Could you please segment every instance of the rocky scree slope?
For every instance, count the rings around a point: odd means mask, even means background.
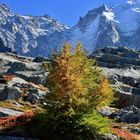
[[[46,73],[42,67],[43,63],[48,59],[40,57],[34,58],[24,57],[20,56],[10,53],[0,53],[0,101],[15,100],[20,100],[34,104],[39,104],[44,102],[44,97],[47,92],[47,88],[45,87],[46,83],[47,71]]]
[[[36,58],[26,57],[21,56],[10,53],[6,52],[8,53],[0,53],[0,139],[3,140],[22,140],[24,139],[37,140],[37,136],[34,133],[29,135],[35,139],[29,138],[28,139],[25,130],[22,126],[25,126],[31,122],[34,116],[38,111],[44,110],[40,107],[45,104],[45,96],[48,91],[46,87],[45,88],[46,82],[47,72],[44,70],[42,65],[47,62],[47,58],[37,57]]]
[[[133,105],[139,108],[140,108],[140,101],[139,103],[140,97],[140,53],[128,48],[124,47],[119,47],[107,46],[109,47],[105,47],[105,48],[95,52],[91,57],[96,59],[97,61],[97,65],[101,67],[103,70],[103,71],[108,77],[110,81],[110,82],[115,89],[117,93],[117,96],[119,99],[116,103],[119,108],[127,107]]]
[[[47,15],[41,16],[24,16],[17,14],[13,14],[7,6],[3,4],[0,5],[0,37],[2,41],[6,48],[10,48],[12,51],[16,51],[19,54],[31,56],[35,56],[39,55],[48,56],[52,50],[59,50],[64,42],[70,42],[74,47],[77,42],[81,42],[86,50],[90,53],[96,50],[98,50],[107,46],[126,46],[133,49],[138,50],[140,45],[139,39],[140,31],[140,0],[124,0],[122,1],[116,1],[116,5],[112,7],[105,5],[102,6],[89,11],[84,17],[81,17],[76,25],[72,27],[69,27],[60,23],[56,20]]]
[[[28,104],[34,107],[39,106],[45,103],[44,96],[48,91],[46,87],[47,83],[46,78],[48,73],[41,68],[44,63],[48,63],[48,59],[44,57],[38,57],[34,58],[21,56],[10,53],[0,53],[0,112],[0,122],[6,118],[9,117],[8,119],[14,119],[10,117],[16,117],[24,115],[25,111],[20,109],[25,107],[24,105]],[[140,107],[139,101],[139,78],[138,80],[140,62],[139,57],[139,53],[127,48],[108,47],[96,52],[89,57],[96,58],[98,66],[100,66],[108,77],[111,83],[116,89],[118,98],[117,105],[120,108],[126,107],[126,108],[116,111],[116,109],[108,107],[103,109],[99,111],[103,116],[111,117],[126,123],[136,123],[140,122],[140,109],[137,108],[135,106]],[[24,130],[20,131],[16,129],[18,131],[13,131],[9,130],[4,133],[0,133],[1,134],[23,136],[24,138]],[[125,127],[128,131],[130,128],[132,132],[136,131],[140,134],[140,129],[136,126],[129,126]],[[10,139],[14,137],[12,137],[6,137]],[[0,138],[7,138],[2,136]],[[133,89],[130,92],[129,89]],[[16,139],[22,139],[21,137]],[[132,107],[128,107],[126,106],[130,106]],[[34,138],[35,136],[33,132]],[[136,105],[132,106],[130,105]],[[26,116],[29,117],[31,116]],[[1,127],[1,122],[0,125]],[[109,138],[104,138],[107,139]]]

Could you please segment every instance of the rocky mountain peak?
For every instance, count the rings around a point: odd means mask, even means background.
[[[115,14],[112,10],[111,8],[110,8],[106,5],[102,5],[101,7],[88,11],[88,13],[83,17],[81,17],[78,23],[73,29],[72,37],[71,41],[73,45],[77,43],[77,41],[81,42],[85,49],[89,51],[89,53],[102,48],[109,44],[110,45],[119,44],[120,36],[118,32],[118,30],[115,24],[119,22],[115,19]]]
[[[84,24],[84,25],[89,23],[96,19],[99,15],[100,16],[105,12],[109,12],[112,10],[106,5],[102,5],[101,7],[93,9],[94,10],[89,10],[87,14],[83,17],[80,17],[79,21],[77,25],[77,26],[81,27],[80,26]]]
[[[6,5],[4,4],[0,4],[0,12],[8,12],[9,13],[10,12],[10,8]]]
[[[110,8],[105,4],[104,4],[99,8],[103,10],[101,11],[110,11]]]
[[[140,0],[118,0],[116,5],[112,7],[108,7],[107,5],[103,5],[98,8],[88,11],[86,15],[82,17],[80,17],[79,21],[76,25],[71,28],[65,25],[54,19],[48,15],[40,16],[28,16],[16,14],[13,14],[10,10],[6,5],[1,4],[0,9],[0,37],[4,43],[5,47],[8,47],[22,55],[29,55],[34,56],[39,55],[48,56],[51,51],[59,49],[62,44],[66,42],[70,42],[74,47],[77,42],[81,42],[81,43],[88,52],[91,52],[103,48],[107,46],[127,46],[136,50],[140,50],[140,44],[139,40],[140,30]]]
[[[6,21],[7,17],[11,16],[12,14],[9,7],[8,7],[4,4],[0,4],[0,23],[4,23]]]
[[[15,51],[22,55],[28,55],[33,56],[40,55],[47,56],[53,48],[54,49],[57,45],[58,47],[61,41],[62,43],[63,37],[64,39],[63,35],[57,35],[62,32],[70,28],[67,26],[62,24],[48,15],[40,16],[33,16],[27,15],[13,14],[10,10],[6,5],[1,4],[0,7],[0,37],[2,40],[6,48],[11,48],[12,51]]]

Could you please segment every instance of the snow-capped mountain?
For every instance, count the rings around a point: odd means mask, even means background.
[[[140,36],[140,0],[128,0],[126,1],[122,1],[122,3],[118,4],[113,8],[112,9],[116,16],[115,20],[119,21],[117,25],[120,31],[121,39],[121,43],[126,46],[132,48],[136,50],[140,50],[140,40],[139,42]]]
[[[82,43],[89,52],[91,52],[95,50],[100,49],[106,46],[126,46],[132,48],[136,50],[140,50],[140,4],[140,0],[121,0],[112,7],[109,8],[108,6],[104,5],[100,7],[90,11],[83,17],[79,20],[78,24],[72,29],[72,35],[71,42],[74,44],[78,41]]]
[[[43,16],[24,16],[17,14],[13,14],[7,6],[3,4],[0,5],[0,37],[5,47],[10,48],[11,50],[23,55],[28,55],[32,56],[41,55],[47,56],[51,51],[56,50],[60,48],[64,42],[70,42],[74,47],[77,42],[82,42],[81,43],[86,50],[91,53],[95,50],[100,49],[106,46],[126,46],[132,48],[136,50],[140,50],[140,0],[120,0],[115,2],[117,3],[112,7],[105,5],[95,9],[89,11],[85,16],[80,18],[78,23],[74,26],[70,28],[67,26],[60,23],[56,20],[47,15]]]
[[[38,55],[42,55],[46,56],[47,55],[53,50],[60,45],[61,42],[63,42],[63,32],[68,29],[69,29],[69,27],[59,23],[59,22],[47,15],[41,16],[22,16],[17,14],[13,14],[7,6],[1,3],[0,8],[0,38],[2,39],[4,46],[12,49],[12,51],[15,51],[20,54],[25,55],[35,56]]]
[[[107,45],[115,45],[119,44],[120,40],[120,37],[116,24],[119,22],[115,20],[115,14],[111,11],[113,10],[109,9],[106,5],[104,5],[100,7],[90,11],[86,14],[83,18],[81,17],[77,25],[72,28],[71,31],[72,36],[71,39],[72,44],[76,44],[77,42],[78,41],[82,43],[85,48],[86,49],[91,52],[92,52],[97,49],[99,49]]]

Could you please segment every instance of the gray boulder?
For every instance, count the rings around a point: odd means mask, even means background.
[[[138,83],[139,79],[137,77],[137,79],[131,76],[122,76],[122,81],[123,83],[128,85],[133,86],[137,83]]]
[[[44,100],[44,97],[43,97],[45,93],[45,92],[40,91],[42,90],[36,89],[32,89],[34,90],[30,90],[27,95],[26,100],[27,101],[28,101],[34,104],[39,103]]]
[[[8,71],[9,73],[13,73],[17,71],[33,71],[40,70],[40,64],[31,62],[30,63],[18,62],[15,62],[11,63],[11,66],[9,70]]]
[[[140,122],[140,109],[138,109],[138,108],[134,106],[129,106],[131,107],[127,107],[120,110],[112,114],[112,116],[122,122],[131,123],[136,123]]]
[[[15,100],[20,98],[22,93],[20,89],[16,87],[9,87],[5,86],[4,90],[1,91],[0,95],[0,99],[1,101],[8,100]]]
[[[109,116],[113,113],[111,109],[106,107],[98,109],[98,112],[103,116]]]
[[[0,117],[11,116],[15,116],[23,114],[23,112],[19,111],[18,111],[11,109],[0,107]]]
[[[122,139],[117,136],[112,134],[105,134],[105,136],[101,139],[104,140],[120,140]],[[99,137],[99,139],[100,139],[100,138]]]
[[[116,83],[115,87],[116,93],[115,95],[117,98],[114,103],[115,103],[116,107],[121,108],[127,107],[133,105],[134,105],[139,108],[140,108],[140,101],[139,103],[140,97],[140,89],[138,88],[133,87],[124,85],[117,85]]]
[[[139,135],[140,135],[140,128],[136,127],[128,127],[128,130],[133,133]]]
[[[13,78],[8,82],[8,86],[13,86],[17,84],[23,85],[21,84],[27,84],[28,82],[23,79],[19,77],[15,77]]]
[[[34,88],[31,84],[27,83],[16,83],[12,86],[17,87],[21,89],[23,89],[30,90]]]
[[[32,82],[36,84],[41,84],[46,85],[46,78],[48,73],[47,72],[43,72],[37,71],[36,72],[30,71],[22,71],[20,72],[15,72],[16,75],[27,81]]]
[[[48,59],[45,57],[38,56],[38,58],[37,56],[34,60],[33,58],[33,62],[37,62],[38,63],[47,61]]]

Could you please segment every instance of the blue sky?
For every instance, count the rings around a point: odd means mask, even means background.
[[[60,22],[68,25],[71,26],[76,24],[80,16],[84,16],[87,12],[87,11],[99,6],[103,4],[107,4],[111,5],[115,3],[115,2],[119,0],[0,0],[0,3],[4,3],[8,5],[14,13],[17,13],[25,15],[42,15],[47,14],[60,21]]]

